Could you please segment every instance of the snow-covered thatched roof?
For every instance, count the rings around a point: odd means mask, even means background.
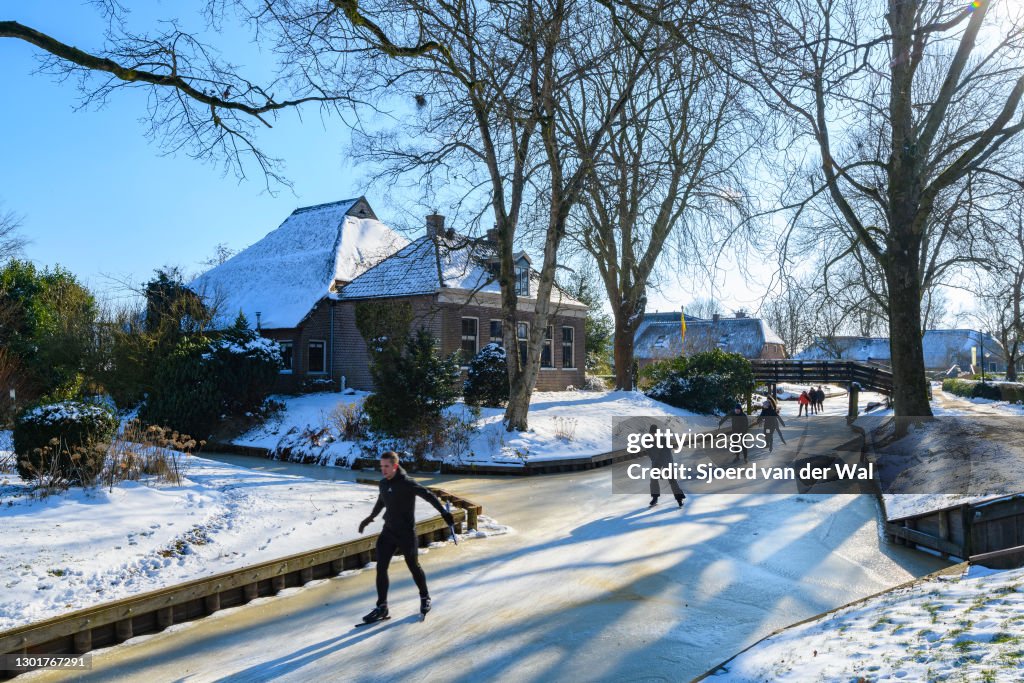
[[[929,368],[943,368],[955,363],[969,360],[972,347],[977,347],[999,362],[1005,359],[1002,345],[991,335],[968,329],[940,329],[924,331],[923,339],[924,365]],[[817,340],[794,356],[794,358],[812,360],[840,358],[863,361],[888,361],[891,357],[889,337],[836,336]]]
[[[681,348],[681,326],[678,312],[654,312],[645,315],[634,336],[634,354],[639,359],[663,359],[676,357],[685,351],[686,355],[718,348],[750,358],[759,358],[765,344],[784,344],[781,339],[763,319],[748,317],[721,317],[717,320],[700,318],[686,315],[687,329],[685,339],[685,348]]]
[[[339,299],[344,300],[407,296],[445,292],[485,293],[500,294],[500,287],[494,275],[493,261],[494,249],[484,240],[477,240],[449,231],[433,237],[426,235],[410,243],[345,286],[339,294]],[[552,301],[563,306],[586,308],[584,304],[555,287],[552,292]],[[530,293],[535,297],[538,281],[536,274],[531,271]],[[529,269],[529,259],[523,252],[517,255],[517,263]]]
[[[215,304],[221,317],[229,321],[243,311],[252,325],[256,326],[259,311],[262,328],[293,328],[301,322],[319,300],[330,294],[335,285],[354,280],[365,271],[406,245],[409,241],[378,221],[364,197],[296,209],[281,225],[254,244],[195,279],[189,286],[211,304]]]

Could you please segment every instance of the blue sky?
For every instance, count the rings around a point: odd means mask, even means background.
[[[366,173],[348,160],[349,135],[339,120],[323,120],[312,110],[301,121],[296,113],[286,113],[271,129],[260,132],[259,142],[270,155],[283,158],[293,189],[282,188],[274,195],[267,192],[263,177],[256,169],[242,182],[216,166],[196,161],[184,154],[165,156],[158,144],[145,140],[146,97],[143,89],[120,91],[102,109],[75,111],[79,97],[74,82],[58,83],[52,76],[31,73],[38,67],[36,48],[20,41],[0,40],[0,92],[6,94],[0,112],[0,130],[4,131],[0,169],[0,208],[23,216],[23,231],[30,240],[26,255],[40,265],[61,264],[75,273],[102,296],[117,296],[123,281],[144,282],[158,266],[176,265],[193,274],[220,242],[237,249],[256,241],[279,224],[294,208],[365,194],[384,222],[401,229],[412,229],[425,211],[410,198],[381,187],[366,187]],[[104,24],[90,3],[23,3],[5,15],[86,50],[99,48]],[[774,254],[769,254],[760,274],[764,282],[749,282],[732,273],[715,292],[727,309],[740,306],[755,310],[773,269]],[[651,292],[648,310],[668,310],[712,292],[705,283],[677,282],[670,276],[664,279],[662,292]],[[257,71],[267,63],[248,42],[246,32],[232,26],[213,40],[227,59]],[[176,17],[192,30],[202,25],[199,17],[180,8],[189,2],[153,2],[131,14],[133,25],[152,28],[156,19]]]

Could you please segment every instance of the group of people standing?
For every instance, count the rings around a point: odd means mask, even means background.
[[[798,399],[798,416],[808,416],[812,414],[817,414],[823,411],[826,396],[823,389],[820,385],[816,388],[812,387],[802,392]]]

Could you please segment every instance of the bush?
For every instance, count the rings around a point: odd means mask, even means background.
[[[221,419],[231,419],[257,413],[272,389],[281,365],[279,347],[276,343],[236,324],[216,340],[201,335],[183,339],[155,373],[153,390],[140,410],[140,417],[145,423],[164,425],[179,432],[190,434],[201,440],[210,436]]]
[[[334,428],[340,440],[355,441],[365,436],[367,424],[367,416],[361,401],[347,403],[341,401],[334,407],[328,416],[328,421]]]
[[[743,400],[753,389],[754,379],[751,364],[743,356],[715,349],[685,357],[681,357],[655,363],[644,368],[641,374],[651,386],[645,393],[650,398],[701,414],[723,413],[728,411],[735,402]]]
[[[1002,393],[998,385],[985,382],[979,382],[974,384],[971,393],[971,398],[982,398],[994,400],[1002,400]]]
[[[422,329],[407,338],[403,354],[393,344],[383,345],[373,352],[371,369],[375,390],[365,401],[364,406],[372,429],[378,437],[388,437],[407,441],[415,458],[420,461],[432,446],[429,436],[439,430],[444,410],[455,403],[459,392],[459,366],[456,353],[442,359],[436,352],[434,338],[427,330]]]
[[[14,449],[18,457],[17,468],[20,476],[26,480],[49,477],[51,481],[62,480],[70,484],[90,485],[103,467],[107,446],[117,430],[118,422],[116,415],[109,407],[76,401],[65,401],[31,408],[20,414],[15,421],[13,435]]]
[[[506,352],[500,344],[490,343],[483,347],[469,363],[466,380],[463,386],[464,401],[469,405],[498,408],[506,405],[510,392]]]

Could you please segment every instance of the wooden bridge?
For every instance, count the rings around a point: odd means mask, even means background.
[[[847,384],[855,382],[863,389],[892,395],[893,381],[891,369],[881,364],[844,360],[775,360],[759,359],[751,361],[756,382],[768,385],[774,391],[778,383],[807,384]]]

